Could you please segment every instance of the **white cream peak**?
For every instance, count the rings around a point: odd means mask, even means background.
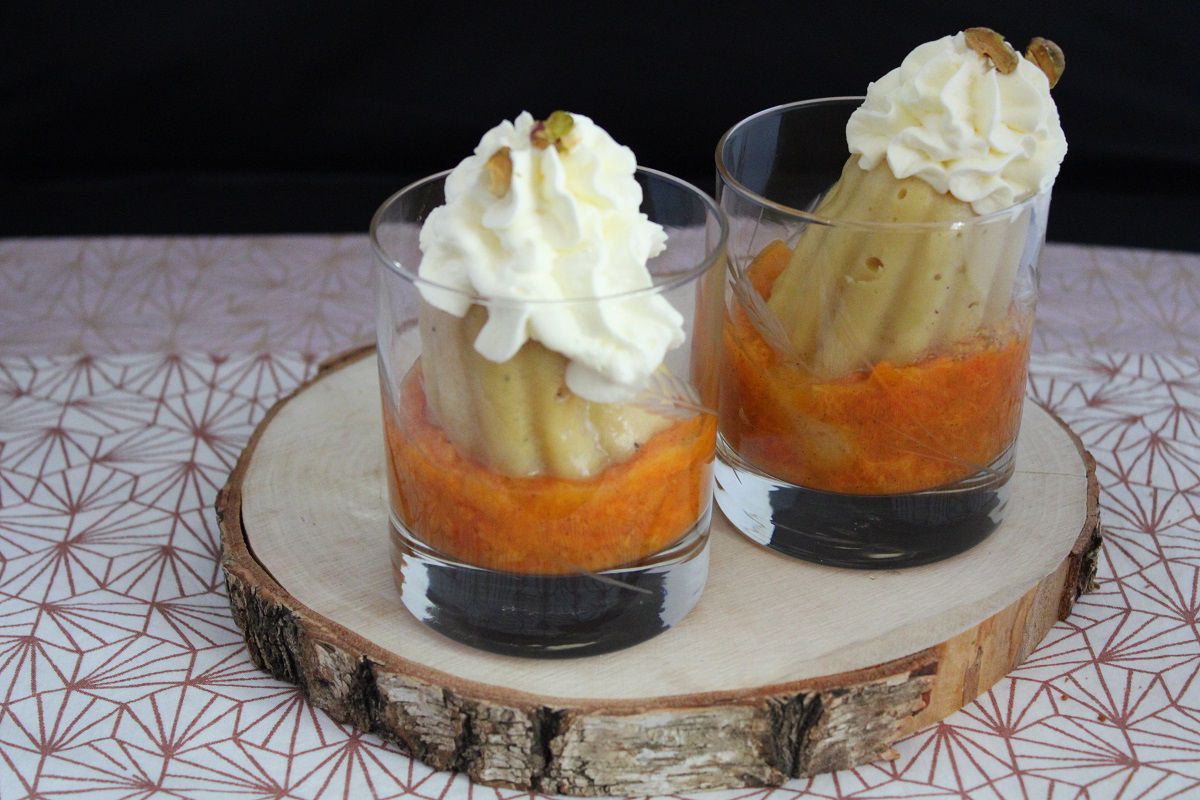
[[[1068,148],[1045,72],[1019,54],[1016,70],[1003,75],[992,63],[969,47],[963,32],[918,46],[903,61],[900,66],[869,85],[865,102],[853,113],[846,128],[850,152],[860,154],[859,165],[867,171],[885,159],[897,179],[914,176],[972,206],[977,215],[1005,209],[1051,187]]]
[[[571,360],[565,374],[569,390],[595,403],[628,400],[640,391],[671,349],[684,342],[683,317],[665,298],[655,292],[634,293],[653,286],[647,262],[666,248],[666,231],[640,211],[643,191],[635,179],[636,156],[588,118],[577,113],[565,147],[536,147],[530,139],[536,122],[528,112],[504,122],[485,133],[476,149],[449,174],[445,187],[446,204],[429,213],[420,233],[420,291],[427,303],[461,318],[474,302],[486,305],[489,317],[473,345],[483,357],[498,363],[512,358],[527,340],[534,340]],[[486,161],[507,146],[512,168],[511,185],[499,197],[491,191]]]

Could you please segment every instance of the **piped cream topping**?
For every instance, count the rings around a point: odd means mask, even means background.
[[[914,176],[970,205],[978,215],[1005,209],[1051,187],[1068,148],[1045,71],[1018,54],[1016,68],[1005,75],[988,59],[969,47],[963,32],[918,46],[905,58],[900,66],[869,85],[865,102],[852,115],[846,127],[850,152],[860,154],[859,165],[868,171],[884,159],[897,179]]]
[[[621,296],[653,285],[647,262],[666,248],[666,231],[640,211],[642,191],[634,176],[637,159],[585,115],[556,113],[543,125],[526,112],[487,131],[475,151],[454,169],[446,180],[446,203],[429,214],[420,233],[422,297],[434,306],[461,318],[474,303],[486,305],[489,317],[474,342],[475,350],[494,363],[507,361],[531,338],[571,360],[565,375],[569,390],[586,399],[602,403],[629,399],[643,388],[668,351],[684,342],[683,317],[663,296],[650,292]]]

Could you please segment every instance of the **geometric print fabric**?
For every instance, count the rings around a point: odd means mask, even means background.
[[[0,497],[0,797],[512,797],[523,793],[472,786],[464,777],[432,771],[377,738],[332,722],[291,687],[261,672],[249,661],[224,596],[213,501],[250,433],[272,403],[315,372],[318,359],[371,336],[370,278],[357,237],[264,237],[234,240],[151,240],[0,243]],[[781,789],[707,793],[704,797],[1200,797],[1200,362],[1194,354],[1199,257],[1050,245],[1044,258],[1043,294],[1030,394],[1066,419],[1096,457],[1106,541],[1095,592],[1084,596],[1021,667],[964,710],[897,743],[898,760],[792,782]],[[1087,321],[1109,313],[1096,304],[1148,260],[1161,268],[1134,278],[1175,296],[1147,300],[1104,328]],[[209,302],[220,296],[223,350],[199,351],[190,339],[211,322],[196,321],[188,292]],[[38,338],[12,332],[55,293],[76,317]],[[120,319],[104,293],[123,289],[115,275],[140,285],[158,306]],[[76,264],[52,276],[37,277],[37,259]],[[249,290],[229,292],[239,262]],[[1067,255],[1085,279],[1069,281]]]

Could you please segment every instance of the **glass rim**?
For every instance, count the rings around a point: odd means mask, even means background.
[[[706,210],[717,222],[720,234],[717,241],[706,249],[704,257],[694,266],[677,274],[672,273],[668,280],[647,287],[608,294],[561,298],[545,298],[487,297],[423,278],[391,256],[379,240],[379,232],[385,213],[406,194],[439,180],[444,180],[453,170],[447,169],[413,181],[392,194],[376,209],[369,226],[369,240],[376,259],[387,269],[418,288],[427,287],[438,292],[445,292],[483,306],[526,305],[550,306],[625,299],[662,294],[677,288],[701,277],[719,263],[727,245],[729,234],[729,222],[724,211],[709,194],[688,182],[659,170],[638,165],[636,171],[668,182],[700,198]]]
[[[1043,197],[1050,195],[1052,186],[1010,206],[965,220],[942,222],[889,222],[845,219],[820,215],[775,201],[751,189],[732,175],[724,157],[724,150],[730,139],[746,126],[764,117],[804,108],[835,104],[862,103],[866,96],[834,96],[795,101],[766,108],[742,119],[725,131],[716,145],[715,160],[718,176],[724,187],[733,190],[747,200],[772,210],[807,222],[829,227],[897,232],[926,230],[955,231],[1014,217],[1035,204]]]

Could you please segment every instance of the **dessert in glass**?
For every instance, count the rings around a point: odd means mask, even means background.
[[[540,122],[527,113],[493,128],[454,170],[418,181],[391,197],[376,214],[371,229],[379,276],[378,334],[394,573],[404,606],[418,619],[445,635],[480,648],[517,655],[568,656],[603,652],[641,642],[678,622],[696,603],[706,580],[717,401],[717,354],[721,336],[726,226],[722,213],[702,191],[667,175],[637,166],[633,153],[584,116],[559,111]]]
[[[845,567],[885,568],[931,562],[966,550],[995,530],[1005,511],[1024,394],[1040,252],[1045,234],[1051,187],[1067,148],[1050,90],[1063,68],[1062,53],[1052,42],[1037,38],[1023,58],[992,30],[973,29],[919,46],[861,97],[820,99],[768,109],[739,123],[724,136],[717,148],[719,201],[730,217],[730,276],[724,332],[716,497],[735,527],[756,541],[800,558]]]

